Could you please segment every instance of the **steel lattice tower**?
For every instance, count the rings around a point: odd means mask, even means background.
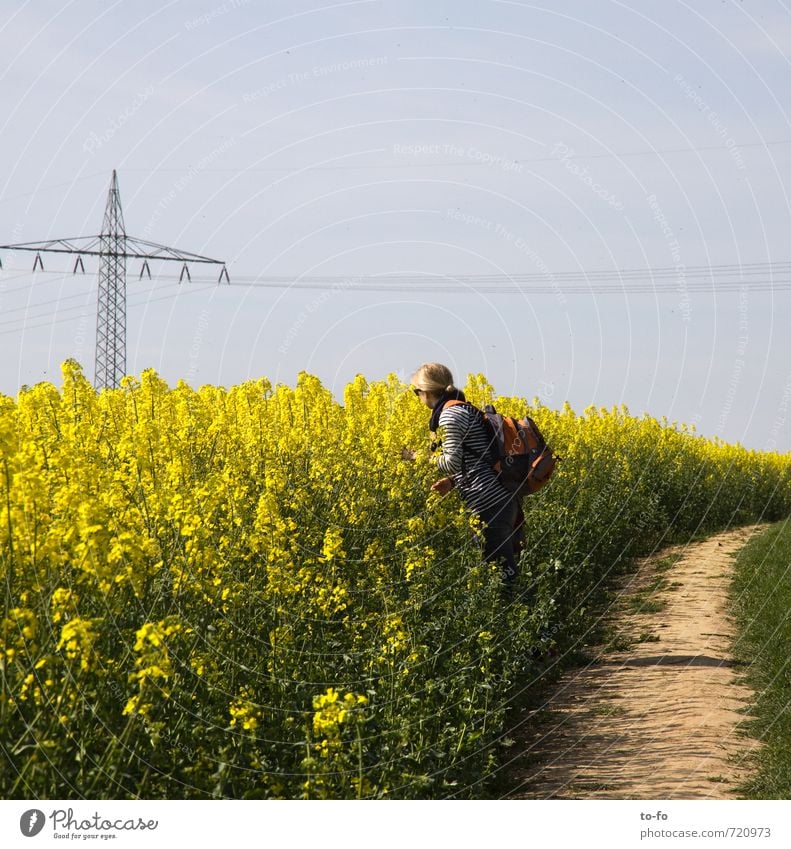
[[[231,282],[224,262],[128,236],[125,228],[116,171],[114,169],[100,235],[11,245],[1,245],[0,249],[36,251],[33,269],[43,268],[42,252],[76,254],[74,273],[79,269],[84,272],[83,256],[98,256],[100,261],[98,289],[94,387],[98,390],[117,387],[126,372],[126,261],[130,258],[143,259],[140,278],[145,274],[151,278],[148,260],[181,261],[183,266],[179,280],[190,279],[188,263],[206,263],[223,265],[218,282]]]
[[[95,351],[95,388],[116,387],[126,372],[126,236],[116,174],[113,170],[112,182],[109,192],[100,239],[100,261],[98,291],[96,344]]]

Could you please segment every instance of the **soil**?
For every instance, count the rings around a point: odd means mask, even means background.
[[[753,693],[740,681],[730,651],[735,629],[727,613],[727,593],[735,554],[751,536],[767,528],[761,525],[728,530],[700,542],[667,549],[638,563],[638,571],[627,578],[612,608],[617,637],[606,647],[597,647],[589,664],[562,674],[542,708],[510,733],[514,741],[505,798],[549,799],[738,799],[738,786],[748,776],[750,757],[757,744],[737,729]],[[669,557],[679,558],[670,566]]]

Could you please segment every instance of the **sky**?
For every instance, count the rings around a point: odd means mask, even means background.
[[[152,280],[140,279],[140,262],[130,261],[127,274],[127,372],[155,368],[166,381],[230,385],[261,377],[292,385],[301,369],[317,374],[336,394],[359,372],[374,381],[394,372],[406,380],[423,361],[444,361],[462,385],[468,373],[484,373],[500,394],[537,398],[549,407],[626,406],[633,412],[694,424],[700,433],[760,450],[791,451],[790,261],[791,89],[791,10],[782,0],[528,3],[509,0],[367,0],[338,3],[229,0],[0,2],[0,153],[0,245],[99,234],[113,169],[117,171],[127,234],[226,261],[232,285],[217,285],[218,268],[190,268],[193,282],[178,284],[179,265],[151,262]],[[98,262],[85,258],[86,275],[72,275],[73,257],[43,255],[44,271],[32,272],[34,254],[2,249],[0,280],[0,392],[9,395],[45,379],[60,385],[60,363],[73,356],[93,380]]]

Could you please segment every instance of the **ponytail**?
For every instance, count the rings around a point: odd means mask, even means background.
[[[419,388],[426,392],[439,395],[458,392],[453,382],[453,375],[446,365],[438,363],[425,363],[418,368],[412,377],[412,382]]]

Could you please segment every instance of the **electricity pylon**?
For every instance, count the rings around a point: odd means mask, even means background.
[[[126,259],[143,259],[139,279],[145,274],[151,278],[148,260],[180,261],[184,264],[178,281],[191,280],[188,263],[204,263],[222,265],[218,282],[230,282],[225,262],[128,236],[125,230],[116,171],[113,170],[101,235],[8,245],[0,245],[0,249],[36,251],[33,270],[43,269],[42,253],[64,253],[76,255],[74,273],[80,270],[84,273],[83,256],[99,256],[100,260],[97,311],[97,325],[94,385],[96,389],[116,388],[126,372]]]

